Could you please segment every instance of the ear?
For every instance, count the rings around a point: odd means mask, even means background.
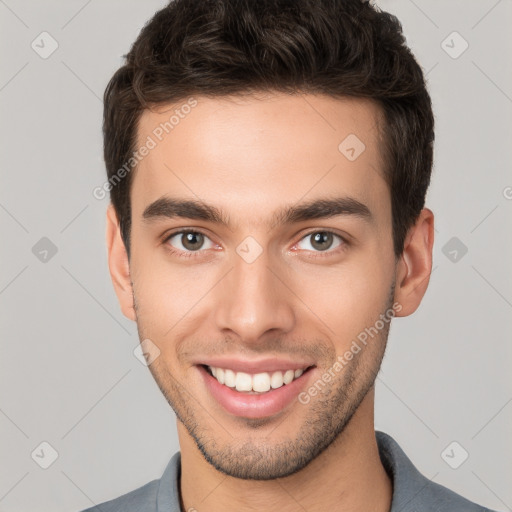
[[[424,207],[415,223],[409,230],[404,244],[404,248],[397,265],[396,276],[395,299],[402,307],[396,316],[407,316],[413,313],[419,306],[428,286],[432,267],[432,251],[434,239],[434,213],[429,209]]]
[[[106,240],[109,270],[114,288],[123,314],[131,320],[136,321],[136,317],[134,308],[132,287],[131,283],[129,261],[125,246],[121,236],[120,228],[116,213],[112,204],[110,203],[107,209],[106,222]]]

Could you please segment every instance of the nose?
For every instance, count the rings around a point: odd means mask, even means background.
[[[255,261],[248,263],[236,253],[233,258],[233,268],[225,277],[217,288],[215,304],[215,319],[217,328],[225,334],[230,334],[243,341],[245,345],[257,344],[271,331],[275,337],[292,331],[295,324],[294,303],[295,296],[289,287],[282,270],[276,265],[271,266],[265,250]]]

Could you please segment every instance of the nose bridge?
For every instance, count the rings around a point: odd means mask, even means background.
[[[254,260],[245,257],[243,250],[244,247],[242,243],[233,258],[232,269],[226,276],[220,286],[215,306],[216,310],[215,315],[218,328],[222,330],[229,329],[246,342],[251,341],[257,341],[263,334],[272,329],[278,331],[287,332],[293,328],[294,322],[294,314],[291,302],[292,295],[280,279],[276,276],[278,272],[265,251],[258,255]]]

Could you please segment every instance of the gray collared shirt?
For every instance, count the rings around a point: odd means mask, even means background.
[[[473,503],[443,486],[432,482],[420,473],[394,439],[384,432],[376,431],[376,438],[382,463],[393,482],[393,492],[391,508],[390,512],[494,512],[489,509]],[[178,482],[180,467],[180,452],[177,452],[170,460],[161,478],[150,482],[143,486],[120,497],[95,506],[81,512],[181,512],[179,495]]]

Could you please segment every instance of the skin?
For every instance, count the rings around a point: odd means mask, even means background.
[[[390,192],[383,177],[380,134],[381,110],[371,100],[274,93],[242,97],[196,98],[199,104],[140,162],[134,175],[131,191],[132,218],[131,255],[128,259],[113,206],[108,207],[106,233],[110,273],[124,315],[136,322],[141,340],[149,338],[161,352],[149,367],[159,387],[175,411],[182,459],[181,496],[183,510],[298,510],[390,511],[393,484],[380,461],[374,430],[374,381],[384,354],[389,325],[383,329],[306,405],[296,400],[278,413],[262,419],[242,418],[228,413],[210,396],[196,366],[197,360],[214,355],[254,358],[269,357],[306,358],[316,365],[305,375],[306,389],[323,375],[361,332],[372,325],[396,302],[400,306],[396,316],[408,316],[417,309],[426,290],[432,266],[433,213],[426,207],[408,233],[401,257],[394,258]],[[347,195],[365,204],[372,213],[371,223],[350,214],[283,225],[267,226],[272,214],[284,206]],[[164,195],[202,201],[222,209],[232,222],[229,227],[203,220],[158,218],[148,222],[141,217],[147,206]],[[178,104],[144,112],[139,123],[139,140],[141,144]],[[367,147],[355,161],[349,161],[337,148],[349,134],[355,134]],[[179,228],[198,229],[207,236],[199,250],[187,250],[182,235],[164,239]],[[253,263],[247,263],[235,250],[248,235],[255,239],[263,251]],[[313,244],[313,234],[329,230],[347,241],[335,238],[325,252]]]

